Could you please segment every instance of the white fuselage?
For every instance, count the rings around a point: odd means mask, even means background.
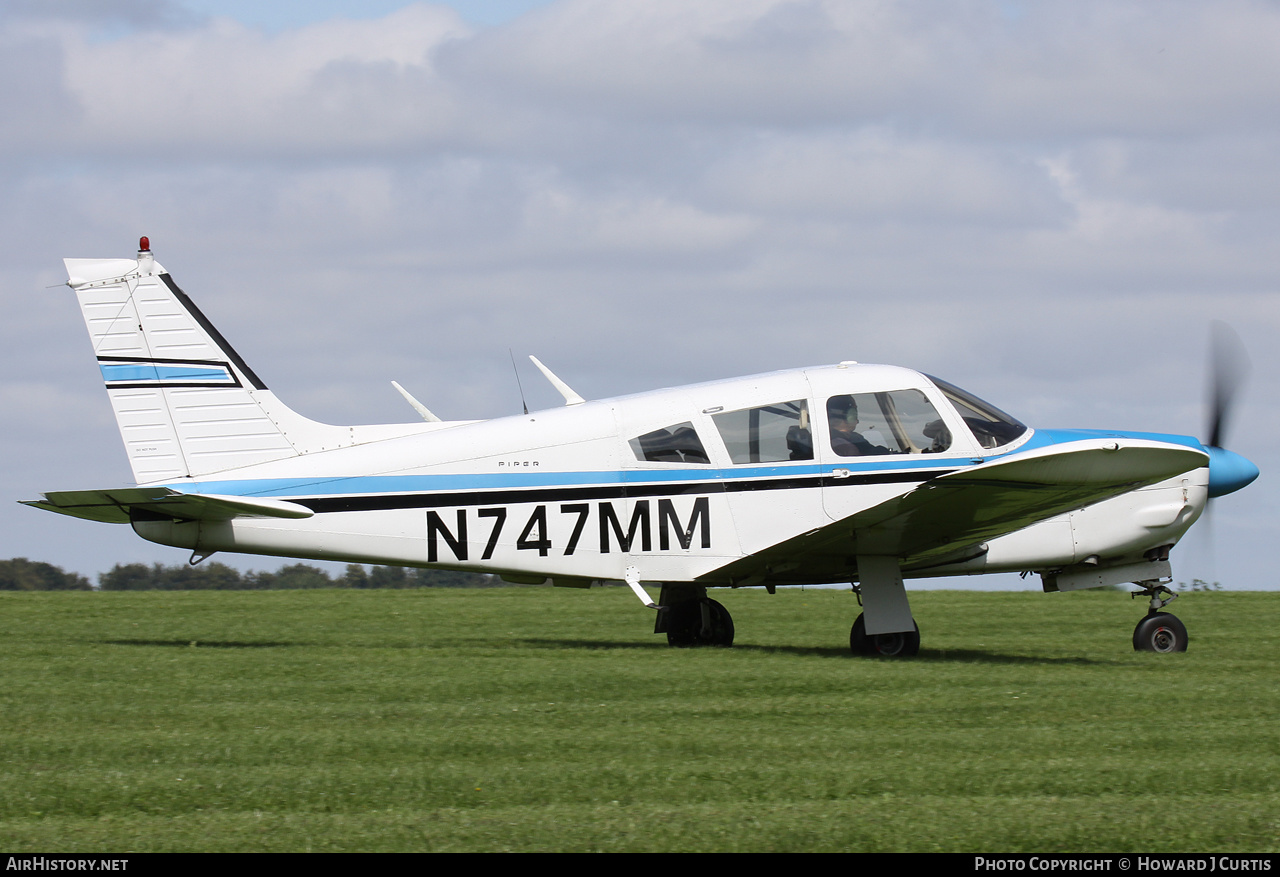
[[[788,539],[797,538],[914,490],[929,478],[1042,445],[1098,442],[1092,433],[1049,439],[1031,430],[999,449],[983,449],[949,401],[923,374],[895,367],[847,364],[769,374],[657,391],[481,422],[424,424],[410,434],[162,484],[185,492],[289,500],[316,511],[306,520],[242,517],[220,522],[134,520],[134,529],[146,539],[203,552],[223,551],[488,571],[523,580],[574,584],[623,578],[630,566],[642,581],[754,584],[716,571]],[[1058,568],[1094,558],[1138,558],[1156,546],[1173,544],[1198,517],[1206,501],[1207,467],[1062,514],[987,541],[967,557],[941,558],[916,568],[904,564],[904,576],[919,576]],[[951,435],[946,450],[885,456],[841,456],[832,448],[823,400],[835,395],[886,391],[914,390],[926,396]],[[803,399],[814,449],[810,459],[736,462],[719,414]],[[707,463],[640,460],[635,438],[680,423],[692,425],[706,451]],[[836,566],[781,563],[766,578],[778,584],[849,580]]]

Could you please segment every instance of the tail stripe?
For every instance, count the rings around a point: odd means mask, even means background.
[[[139,388],[167,388],[219,386],[240,388],[242,384],[226,362],[114,357],[99,357],[99,366],[108,389]]]
[[[173,294],[177,300],[197,323],[208,335],[221,351],[226,355],[254,389],[266,391],[267,387],[250,368],[214,325],[210,322],[189,297],[181,290],[167,272],[159,276]]]

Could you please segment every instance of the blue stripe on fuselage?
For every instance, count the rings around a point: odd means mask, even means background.
[[[1058,444],[1085,440],[1111,438],[1153,441],[1183,446],[1203,451],[1203,447],[1199,440],[1189,436],[1140,432],[1101,430],[1059,429],[1037,429],[1026,443],[1017,448],[1012,454]]]
[[[444,474],[440,475],[388,475],[300,478],[254,479],[170,483],[164,486],[186,493],[283,498],[291,497],[395,494],[616,485],[738,481],[829,476],[837,469],[846,469],[855,475],[926,470],[952,471],[1004,456],[1012,456],[1058,444],[1105,438],[1150,440],[1203,450],[1198,440],[1185,436],[1093,430],[1036,430],[1028,440],[1013,451],[989,453],[986,457],[940,457],[928,454],[906,459],[900,457],[854,458],[831,464],[814,463],[740,466],[732,469],[690,468],[667,470],[633,469],[614,471]]]
[[[951,470],[970,463],[969,458],[926,459],[835,465],[818,464],[757,466],[731,469],[702,468],[664,471],[634,470],[590,472],[503,473],[436,475],[357,476],[325,478],[254,479],[167,484],[173,489],[188,493],[271,497],[352,495],[561,487],[596,485],[615,485],[776,479],[830,475],[834,469],[843,468],[859,473],[926,469]]]

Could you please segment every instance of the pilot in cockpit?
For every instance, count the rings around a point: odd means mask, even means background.
[[[847,457],[869,455],[882,455],[892,453],[888,448],[872,444],[856,430],[859,421],[857,405],[851,395],[830,397],[827,403],[827,412],[832,449],[837,455]]]

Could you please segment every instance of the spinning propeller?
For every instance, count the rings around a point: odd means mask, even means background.
[[[1226,430],[1236,395],[1246,378],[1250,369],[1249,358],[1238,335],[1225,323],[1213,321],[1211,328],[1209,424],[1206,433],[1208,437],[1203,445],[1210,458],[1209,497],[1218,497],[1238,490],[1258,478],[1258,467],[1242,456],[1224,448]]]

